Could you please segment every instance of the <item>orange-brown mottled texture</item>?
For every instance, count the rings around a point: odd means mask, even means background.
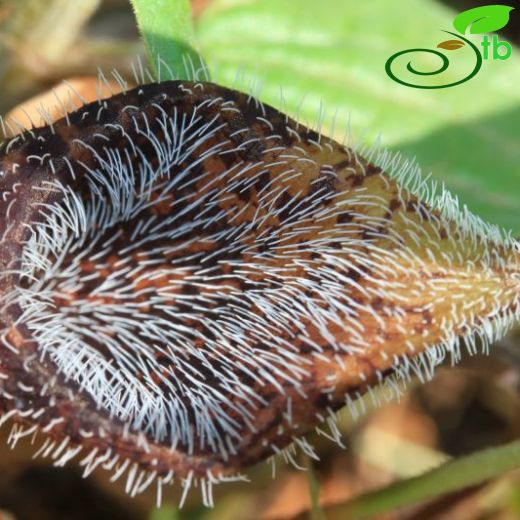
[[[70,125],[63,119],[0,149],[0,230],[0,267],[6,274],[0,278],[0,294],[5,296],[22,283],[15,271],[19,269],[29,226],[41,220],[40,204],[60,204],[59,196],[47,183],[58,180],[87,201],[90,195],[85,171],[99,167],[97,156],[107,146],[120,150],[139,148],[142,154],[131,155],[136,168],[145,156],[156,169],[158,162],[153,143],[134,129],[145,122],[159,142],[168,138],[158,122],[163,112],[173,118],[191,114],[195,105],[203,123],[216,118],[221,127],[197,147],[170,176],[196,162],[192,176],[199,181],[181,191],[174,189],[164,197],[155,196],[143,213],[167,218],[175,201],[194,206],[184,215],[183,222],[195,221],[204,207],[204,195],[216,189],[220,195],[212,225],[198,229],[190,243],[170,241],[168,252],[136,251],[128,261],[132,267],[144,259],[157,259],[156,263],[131,276],[136,300],[148,314],[159,315],[150,298],[166,287],[173,306],[189,289],[200,301],[249,291],[257,282],[301,290],[300,279],[314,279],[326,288],[320,269],[331,255],[351,268],[337,270],[351,307],[336,312],[349,326],[333,321],[316,323],[311,314],[296,325],[288,322],[277,334],[290,345],[304,370],[296,384],[273,373],[279,384],[251,378],[246,382],[263,401],[247,421],[234,406],[239,398],[229,392],[227,415],[239,425],[239,438],[233,440],[234,452],[223,453],[196,443],[191,453],[182,443],[172,450],[167,439],[158,440],[108,413],[74,381],[64,377],[48,357],[39,358],[39,340],[19,318],[24,313],[16,302],[2,307],[0,316],[12,348],[0,344],[0,371],[8,376],[0,380],[0,411],[45,409],[38,417],[15,415],[13,420],[45,427],[54,419],[64,419],[45,432],[56,439],[70,438],[72,443],[137,462],[140,467],[165,476],[171,469],[179,476],[230,473],[268,457],[320,423],[331,412],[343,406],[346,395],[355,398],[394,370],[397,359],[412,358],[446,339],[447,334],[465,334],[486,320],[493,320],[517,311],[517,254],[508,243],[495,244],[460,230],[458,223],[426,205],[385,172],[351,150],[308,129],[270,107],[260,107],[246,95],[207,83],[172,82],[145,86],[84,107],[70,115]],[[115,303],[114,298],[92,294],[101,282],[115,272],[137,223],[131,219],[103,231],[107,240],[119,232],[103,262],[85,258],[80,265],[81,271],[92,275],[91,281],[54,299],[56,307],[73,307],[81,299],[100,306]],[[191,266],[172,272],[171,262],[203,253],[221,277],[204,286],[190,286]],[[324,198],[310,219],[289,221],[290,209],[319,192]],[[225,249],[214,235],[253,221],[259,224],[237,239],[236,249]],[[193,347],[204,350],[203,337],[208,334],[201,321],[189,317],[189,299],[182,306],[188,308],[182,325],[201,332]],[[324,312],[331,303],[310,287],[305,296]],[[250,330],[242,339],[260,351],[271,346],[260,344]],[[177,368],[166,359],[162,377],[181,377]],[[276,239],[277,253],[258,238],[268,231]],[[218,311],[218,303],[209,303],[199,314],[210,317]],[[111,358],[102,341],[89,340],[92,347]],[[217,367],[223,348],[207,357]],[[266,311],[256,305],[247,309],[261,317]],[[220,152],[197,161],[217,144]],[[237,366],[237,377],[248,380],[247,371]],[[319,239],[324,249],[303,247]],[[343,351],[336,345],[359,346],[364,348]],[[74,261],[73,252],[63,259],[64,267]],[[151,381],[159,388],[162,380],[154,373]],[[34,392],[20,391],[20,380]],[[328,275],[334,274],[334,263],[328,263]],[[309,341],[301,340],[302,328]],[[69,163],[76,173],[71,178]],[[138,438],[145,436],[147,447]],[[191,355],[190,363],[200,363]]]

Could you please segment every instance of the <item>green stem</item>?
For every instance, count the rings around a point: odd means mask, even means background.
[[[307,474],[309,487],[309,492],[311,501],[310,520],[325,520],[325,517],[319,503],[319,488],[320,490],[319,482],[316,476],[312,459],[308,456],[306,454],[303,458],[304,464],[307,470]]]
[[[503,446],[487,449],[459,459],[448,462],[422,475],[394,483],[382,489],[367,493],[340,506],[334,506],[326,509],[327,518],[343,518],[356,519],[367,518],[437,497],[442,494],[458,491],[468,487],[482,483],[494,477],[500,476],[506,471],[520,467],[520,440]]]
[[[147,50],[151,67],[156,79],[162,81],[169,79],[191,79],[193,75],[191,70],[192,66],[196,69],[202,65],[201,59],[194,49],[195,40],[192,21],[191,6],[189,0],[130,0],[134,10],[140,32],[143,37]]]

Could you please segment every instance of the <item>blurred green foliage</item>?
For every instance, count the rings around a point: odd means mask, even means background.
[[[404,0],[392,3],[382,0],[364,2],[337,0],[318,2],[311,0],[280,2],[276,0],[215,0],[196,23],[196,32],[204,58],[209,61],[215,81],[232,86],[240,68],[261,86],[261,99],[311,122],[315,121],[322,101],[329,117],[324,124],[330,129],[332,116],[338,111],[335,133],[338,138],[343,135],[349,115],[355,143],[371,145],[380,133],[383,145],[417,159],[423,170],[442,182],[476,213],[493,222],[520,232],[520,49],[514,48],[512,57],[506,61],[485,61],[481,72],[471,81],[452,88],[436,90],[411,89],[395,83],[385,75],[384,64],[390,55],[400,50],[417,47],[433,48],[447,36],[441,30],[450,30],[456,13],[434,0]],[[453,51],[454,65],[445,73],[453,80],[461,76],[466,50]],[[439,64],[426,58],[416,60],[413,65],[422,70],[431,70]],[[280,87],[285,101],[280,101]],[[472,37],[477,44],[481,37]],[[305,102],[298,108],[305,95]]]

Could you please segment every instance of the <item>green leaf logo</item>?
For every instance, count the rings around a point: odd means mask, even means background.
[[[474,8],[461,12],[454,20],[453,24],[456,30],[463,34],[470,28],[469,32],[472,34],[477,34],[497,31],[507,25],[510,11],[515,7],[504,5],[489,5]]]

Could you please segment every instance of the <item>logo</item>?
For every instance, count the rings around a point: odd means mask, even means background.
[[[511,56],[512,50],[511,45],[507,42],[499,40],[496,34],[491,39],[485,34],[480,44],[480,48],[464,36],[469,28],[469,34],[480,34],[494,32],[506,26],[509,20],[510,12],[514,7],[503,5],[489,5],[466,10],[456,16],[453,22],[453,26],[457,32],[442,31],[456,38],[446,40],[438,44],[437,49],[419,48],[408,49],[395,53],[386,61],[385,70],[388,76],[393,80],[408,87],[426,89],[436,89],[452,87],[468,81],[478,74],[484,60],[506,60]],[[448,56],[438,49],[451,52],[463,48],[469,48],[474,59],[474,67],[461,79],[449,80],[444,84],[433,84],[430,78],[441,74],[447,70],[450,64]],[[424,78],[423,84],[414,83],[409,80],[397,77],[394,71],[396,61],[403,56],[414,53],[423,53],[441,60],[440,66],[433,70],[423,71],[413,66],[411,60],[407,63],[406,68],[408,76],[418,76]],[[463,62],[467,62],[467,58],[465,53]]]

